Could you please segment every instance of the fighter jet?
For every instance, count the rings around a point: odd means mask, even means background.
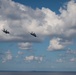
[[[30,34],[35,37],[37,37],[35,33],[31,32]]]
[[[9,34],[10,32],[4,29],[2,30],[5,34]]]

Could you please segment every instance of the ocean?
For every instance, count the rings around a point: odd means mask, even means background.
[[[19,72],[21,71],[15,72],[5,72],[7,71],[3,72],[4,71],[0,72],[0,75],[76,75],[76,72],[58,72],[60,71],[56,72],[45,72],[47,71],[41,72],[43,71],[39,72]]]

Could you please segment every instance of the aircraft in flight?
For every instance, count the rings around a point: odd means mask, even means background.
[[[35,33],[31,32],[30,34],[35,37],[37,37]]]
[[[4,29],[2,31],[6,34],[10,34],[10,32]]]

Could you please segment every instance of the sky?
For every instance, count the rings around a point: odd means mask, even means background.
[[[0,71],[76,71],[76,0],[0,0]],[[9,31],[10,33],[11,34],[6,34],[1,30],[5,29]],[[33,32],[38,36],[36,37],[35,37],[30,34],[32,32]]]

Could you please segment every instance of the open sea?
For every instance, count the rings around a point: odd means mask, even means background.
[[[0,72],[0,75],[76,75],[76,72],[58,72],[60,71],[56,72],[48,72],[44,71],[36,72],[24,72],[26,71],[20,72],[21,71],[15,72],[8,72],[10,71],[6,72],[8,71],[2,72],[4,71]]]

